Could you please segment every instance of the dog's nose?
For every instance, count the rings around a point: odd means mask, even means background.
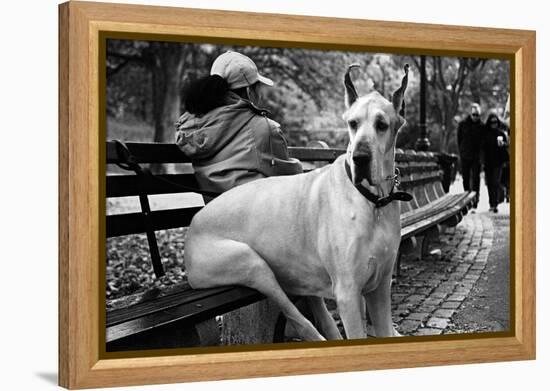
[[[353,158],[354,164],[358,166],[362,166],[369,163],[370,159],[371,159],[371,155],[366,153],[363,153],[359,154],[354,154],[352,158]]]

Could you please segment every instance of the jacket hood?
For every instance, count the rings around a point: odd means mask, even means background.
[[[176,143],[183,152],[192,159],[205,159],[214,156],[230,142],[240,130],[250,122],[254,116],[260,114],[265,116],[267,112],[256,107],[250,101],[243,99],[233,92],[229,92],[224,105],[214,109],[203,115],[199,116],[186,112],[179,119],[176,124]]]

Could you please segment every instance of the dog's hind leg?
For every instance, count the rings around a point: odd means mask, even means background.
[[[315,320],[322,332],[325,337],[330,340],[338,340],[342,339],[342,335],[340,333],[332,316],[328,310],[325,303],[323,298],[314,296],[308,296],[307,301],[309,305],[314,316]]]
[[[243,285],[257,290],[275,302],[286,317],[288,321],[292,323],[296,330],[304,339],[312,341],[325,340],[309,320],[304,317],[288,297],[279,284],[272,270],[263,258],[245,243],[227,239],[205,237],[199,238],[195,237],[187,244],[185,258],[189,282],[193,288],[204,288],[228,285]]]

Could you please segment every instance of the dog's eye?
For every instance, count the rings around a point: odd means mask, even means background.
[[[376,127],[378,131],[386,131],[389,127],[388,123],[384,121],[377,121],[376,126]]]
[[[355,120],[350,120],[349,122],[348,120],[348,125],[352,130],[356,130],[358,126],[358,122]]]

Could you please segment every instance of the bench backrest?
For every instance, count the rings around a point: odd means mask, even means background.
[[[401,209],[402,213],[422,207],[437,200],[445,194],[442,183],[443,173],[437,154],[430,152],[418,152],[411,150],[404,151],[399,149],[396,152],[396,164],[400,171],[401,181],[400,188],[413,194],[413,200],[409,203],[401,203]]]

